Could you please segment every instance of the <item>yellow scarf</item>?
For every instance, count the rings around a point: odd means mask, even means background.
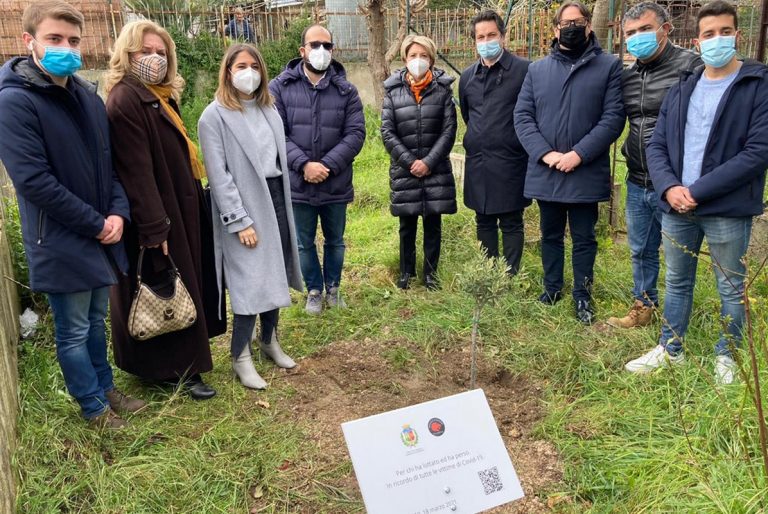
[[[158,99],[164,110],[178,130],[184,137],[187,143],[192,170],[194,178],[199,180],[206,176],[206,173],[203,161],[200,159],[197,146],[189,137],[186,129],[181,118],[174,108],[170,105],[169,100],[173,89],[169,86],[151,85],[146,86]]]

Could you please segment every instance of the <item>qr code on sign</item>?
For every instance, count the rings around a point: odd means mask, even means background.
[[[493,467],[478,472],[479,477],[484,489],[485,494],[489,495],[495,492],[501,491],[503,488],[503,484],[500,478],[497,467]]]

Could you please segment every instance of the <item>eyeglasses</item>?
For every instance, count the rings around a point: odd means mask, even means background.
[[[562,20],[557,23],[557,28],[562,29],[573,26],[580,27],[585,27],[588,23],[588,19],[581,17],[576,19],[570,20]]]
[[[317,49],[321,47],[321,46],[325,49],[329,51],[331,51],[334,47],[334,42],[329,42],[314,41],[310,42],[304,43],[309,45],[313,49]]]

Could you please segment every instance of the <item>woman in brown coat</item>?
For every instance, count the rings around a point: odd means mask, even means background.
[[[117,40],[106,79],[107,106],[115,168],[130,200],[132,224],[124,232],[131,270],[113,290],[111,297],[111,320],[115,360],[118,367],[144,379],[183,383],[192,398],[205,399],[215,396],[215,391],[204,383],[199,374],[213,369],[208,338],[223,332],[224,320],[217,299],[211,235],[211,218],[200,181],[205,172],[194,145],[189,139],[179,115],[178,102],[184,82],[178,74],[174,43],[164,29],[150,21],[137,21],[124,26]],[[198,314],[197,321],[189,328],[144,341],[135,340],[129,335],[127,325],[129,309],[136,286],[136,268],[139,251],[142,247],[156,249],[147,252],[141,277],[151,284],[167,275],[168,260],[162,255],[170,253],[195,304]]]

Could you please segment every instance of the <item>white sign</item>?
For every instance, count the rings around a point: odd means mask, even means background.
[[[341,424],[368,514],[386,514],[476,513],[523,497],[523,491],[497,427],[483,391],[478,389],[471,391]]]

